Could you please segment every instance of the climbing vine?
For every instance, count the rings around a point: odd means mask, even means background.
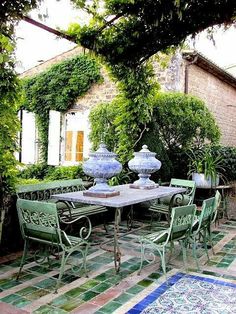
[[[29,78],[23,80],[24,94],[23,100],[21,106],[25,109],[36,114],[36,121],[39,132],[41,157],[42,161],[47,161],[48,138],[49,120],[49,111],[54,110],[62,112],[66,112],[76,101],[78,97],[86,93],[90,87],[94,82],[98,82],[103,79],[100,74],[100,67],[96,60],[85,54],[86,55],[79,55],[71,59],[66,60],[53,66],[46,71],[36,76]]]

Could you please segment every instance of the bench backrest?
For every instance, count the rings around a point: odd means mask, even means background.
[[[40,200],[38,201],[46,200],[50,199],[52,194],[55,194],[71,192],[77,191],[85,189],[83,183],[82,179],[73,179],[69,180],[58,180],[50,182],[41,183],[25,185],[18,185],[16,188],[16,192],[18,197],[23,199],[34,200]]]
[[[56,204],[49,203],[45,202],[34,201],[30,200],[18,199],[17,202],[17,209],[19,220],[20,227],[23,238],[27,241],[27,239],[39,242],[44,243],[61,246],[69,246],[71,245],[70,241],[65,232],[60,229],[58,217]]]

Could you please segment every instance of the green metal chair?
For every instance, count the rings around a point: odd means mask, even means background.
[[[212,250],[213,254],[215,254],[213,246],[212,237],[212,226],[215,222],[216,225],[216,220],[218,216],[218,210],[221,203],[221,199],[222,199],[220,192],[217,190],[215,194],[215,199],[214,208],[211,215],[211,218],[210,218],[207,230],[209,238],[209,240]]]
[[[170,217],[171,211],[173,207],[180,206],[189,205],[193,203],[194,198],[196,189],[196,185],[195,181],[190,180],[176,179],[172,178],[169,186],[174,187],[181,187],[186,188],[186,192],[183,194],[178,194],[171,196],[162,198],[154,201],[150,207],[149,210],[152,212],[151,217],[151,222],[152,224],[154,215],[158,215],[160,220],[162,215],[165,215],[168,222],[170,222]]]
[[[62,230],[60,228],[56,204],[22,199],[17,199],[17,208],[21,232],[24,240],[24,249],[19,271],[16,279],[18,279],[26,260],[29,242],[33,241],[42,244],[47,248],[56,248],[58,252],[62,252],[61,257],[61,262],[59,276],[57,282],[55,292],[58,288],[65,269],[65,266],[71,254],[77,251],[82,254],[82,263],[80,267],[76,267],[72,266],[72,271],[79,271],[83,268],[87,276],[86,261],[88,246],[88,242],[82,238],[69,236]],[[46,256],[49,263],[49,251],[48,249]],[[76,256],[77,261],[80,260]],[[44,257],[41,262],[45,260]]]
[[[187,260],[186,250],[189,239],[190,234],[196,210],[196,205],[192,204],[192,205],[181,206],[173,208],[172,210],[170,226],[168,229],[162,231],[151,233],[145,236],[140,237],[141,247],[141,259],[139,271],[139,275],[140,273],[145,259],[148,263],[154,263],[156,257],[154,253],[150,253],[150,251],[157,251],[160,256],[161,260],[161,264],[163,272],[166,277],[166,251],[169,244],[172,252],[174,242],[177,241],[181,244],[183,255],[183,261],[186,268],[186,258]],[[145,253],[146,249],[149,252],[147,257]],[[151,261],[147,258],[149,257],[151,257]]]
[[[199,268],[200,270],[197,255],[196,253],[197,245],[201,240],[202,238],[204,247],[208,259],[209,261],[209,256],[208,252],[207,243],[209,241],[211,245],[212,249],[213,247],[212,238],[211,225],[215,218],[217,214],[216,212],[219,200],[219,196],[217,192],[217,194],[215,197],[210,198],[203,201],[202,208],[200,213],[201,214],[196,216],[192,226],[191,235],[189,238],[191,245],[192,243],[193,251],[193,255],[195,259],[198,270]]]

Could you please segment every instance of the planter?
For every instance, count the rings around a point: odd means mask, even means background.
[[[207,177],[203,174],[205,173],[192,173],[192,180],[196,182],[196,186],[200,188],[210,188],[214,186],[218,186],[219,184],[219,175],[217,175],[215,180],[212,179],[212,177]]]

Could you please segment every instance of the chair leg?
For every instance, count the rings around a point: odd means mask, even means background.
[[[215,255],[215,251],[214,250],[212,236],[211,227],[208,228],[209,240],[211,247],[213,255]]]
[[[185,269],[186,271],[187,267],[187,257],[186,250],[186,246],[183,239],[182,241],[181,239],[180,243],[182,250],[183,257],[183,261]]]
[[[24,249],[21,261],[20,268],[17,275],[16,280],[18,280],[21,272],[25,263],[26,258],[27,254],[28,244],[27,240],[25,240],[24,245]]]
[[[203,234],[204,249],[205,249],[208,260],[209,260],[209,257],[207,245],[207,235],[206,234],[207,232],[205,228]]]
[[[137,274],[140,275],[141,274],[141,270],[143,265],[144,251],[144,245],[142,241],[141,244],[141,255],[140,266]]]
[[[200,269],[197,257],[196,250],[196,240],[194,236],[193,240],[193,244],[192,248],[193,252],[193,256],[195,260],[196,264],[198,270],[200,270]]]
[[[83,251],[81,250],[83,257],[83,267],[85,274],[86,277],[88,277],[87,272],[87,259],[86,261],[87,257],[87,254],[89,245],[86,245],[85,251]]]
[[[166,281],[167,281],[166,267],[165,258],[165,247],[163,247],[162,251],[162,255],[160,251],[161,263],[162,268]]]
[[[61,279],[64,273],[65,265],[65,251],[63,251],[61,259],[61,264],[60,269],[59,276],[57,280],[56,288],[55,289],[55,293],[57,293],[58,288],[61,281]]]

